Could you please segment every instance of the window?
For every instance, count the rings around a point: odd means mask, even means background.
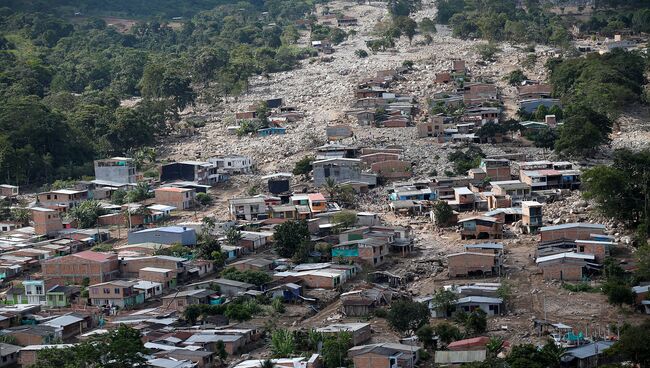
[[[51,195],[48,195],[46,196],[48,201],[49,200],[51,199]]]
[[[100,291],[96,288],[93,288],[92,290],[92,294],[98,294],[99,292]]]
[[[64,300],[63,295],[59,295],[58,298],[59,301],[63,301]]]
[[[108,288],[104,288],[103,291],[104,294],[110,294],[110,289]]]
[[[584,246],[580,246],[579,248],[579,252],[582,253],[586,252],[585,251],[585,247]]]
[[[115,288],[114,291],[115,294],[120,294],[120,289],[119,288]]]

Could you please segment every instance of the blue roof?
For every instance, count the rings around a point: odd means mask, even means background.
[[[538,230],[543,231],[549,231],[567,229],[578,227],[586,228],[599,229],[605,230],[605,226],[601,224],[579,223],[568,223],[566,224],[557,225],[551,226],[543,227]]]
[[[155,232],[160,232],[175,233],[180,234],[186,232],[190,232],[194,230],[191,228],[186,228],[178,226],[169,226],[167,227],[163,227],[147,229],[139,231],[136,232],[138,233]]]
[[[566,354],[575,357],[579,359],[583,359],[598,355],[599,354],[611,347],[615,343],[612,341],[600,341],[593,343],[589,344],[572,349],[567,350]]]

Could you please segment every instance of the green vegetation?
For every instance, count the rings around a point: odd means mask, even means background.
[[[350,348],[353,347],[352,334],[348,332],[340,332],[333,336],[329,336],[324,339],[322,351],[323,359],[327,368],[333,368],[349,366],[348,354],[347,353]]]
[[[232,267],[226,269],[221,273],[221,277],[232,280],[249,283],[255,285],[260,286],[272,281],[271,277],[268,273],[261,271],[251,270],[240,271]]]
[[[400,300],[392,304],[387,317],[388,321],[394,329],[402,333],[413,333],[423,326],[427,324],[429,320],[430,313],[428,308],[425,304],[407,300]]]
[[[270,347],[273,357],[278,358],[282,358],[292,356],[296,348],[295,345],[294,334],[288,330],[279,329],[272,332],[271,337],[271,342]]]
[[[600,290],[597,288],[593,287],[587,283],[585,282],[581,282],[576,284],[566,283],[562,283],[561,287],[566,290],[573,292],[597,292]]]
[[[66,348],[51,348],[40,350],[38,354],[38,363],[31,366],[33,368],[77,368],[82,367],[105,368],[118,368],[140,366],[146,364],[145,356],[146,352],[139,331],[125,325],[120,325],[119,327],[105,334],[97,335],[90,339]]]
[[[10,1],[11,6],[3,8],[0,27],[0,173],[10,182],[22,185],[40,184],[58,179],[78,178],[92,174],[92,159],[113,155],[126,155],[152,145],[172,133],[181,111],[199,101],[217,103],[225,96],[236,95],[247,89],[249,76],[293,69],[298,60],[312,55],[314,50],[298,48],[295,44],[297,30],[291,23],[311,10],[313,2],[305,0],[274,0],[265,2],[239,3],[229,0],[199,0],[189,4],[165,0],[152,4],[143,1],[87,2],[76,0],[35,1]],[[186,16],[173,24],[163,19],[139,21],[123,34],[99,18],[66,19],[75,11],[87,14],[137,15],[145,18]],[[120,106],[120,100],[135,96],[144,98],[132,107]],[[191,18],[193,13],[205,9]]]
[[[645,367],[650,366],[650,349],[647,348],[647,341],[650,341],[650,321],[646,320],[644,323],[638,326],[630,326],[624,329],[621,334],[620,339],[610,348],[611,352],[608,351],[609,354],[620,354],[626,359],[641,367]]]
[[[311,156],[305,156],[297,162],[296,163],[292,172],[295,175],[308,175],[312,170],[312,163],[315,159]]]
[[[310,236],[307,224],[304,220],[299,221],[288,221],[279,225],[275,229],[275,233],[274,237],[275,241],[274,248],[277,253],[282,257],[286,257],[288,258],[293,257],[302,244],[309,241]]]
[[[528,78],[521,69],[517,69],[507,74],[506,79],[510,85],[514,86],[519,85]]]
[[[442,0],[437,3],[438,11],[437,19],[438,23],[449,24],[452,28],[454,36],[465,38],[477,37],[492,41],[532,42],[562,46],[567,45],[570,39],[567,25],[561,17],[544,11],[536,1],[527,2],[525,9],[518,6],[516,0],[495,0],[485,1],[463,0]]]
[[[642,56],[636,53],[619,50],[615,50],[604,55],[590,54],[585,58],[577,58],[562,60],[551,60],[548,64],[551,74],[550,80],[553,86],[553,93],[562,100],[565,107],[563,110],[564,124],[560,129],[555,148],[560,155],[572,157],[583,157],[593,154],[603,144],[609,142],[613,119],[617,117],[621,110],[633,104],[642,102],[643,85],[646,81],[644,74],[646,64]]]
[[[360,58],[365,58],[369,56],[367,51],[366,51],[362,49],[358,49],[355,51],[355,55]]]
[[[448,159],[452,162],[454,166],[454,170],[455,174],[460,175],[466,175],[468,170],[479,166],[481,159],[485,157],[485,155],[479,147],[473,145],[464,151],[459,149],[453,152],[448,155]]]
[[[212,196],[210,194],[201,192],[196,194],[196,201],[202,206],[207,206],[211,204],[212,204],[213,200]]]
[[[610,166],[600,165],[587,170],[582,177],[584,187],[583,196],[588,199],[593,199],[596,203],[599,210],[605,215],[622,222],[628,227],[638,229],[640,234],[646,234],[638,241],[644,244],[650,229],[650,150],[635,152],[625,149],[614,151],[614,163]]]
[[[69,218],[76,221],[79,228],[89,228],[95,226],[99,217],[107,212],[102,208],[101,203],[95,200],[88,200],[82,202],[77,206],[71,209],[68,213]]]

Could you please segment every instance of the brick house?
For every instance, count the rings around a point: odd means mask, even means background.
[[[443,131],[443,116],[432,116],[428,122],[417,124],[418,136],[419,138],[434,137],[438,137]]]
[[[600,224],[580,223],[569,223],[567,224],[563,224],[551,226],[543,227],[539,229],[542,242],[545,242],[559,240],[591,240],[591,234],[596,234],[601,235],[605,233],[605,226]]]
[[[48,192],[44,192],[37,195],[37,201],[41,206],[60,210],[64,212],[77,206],[82,202],[88,199],[88,190],[78,190],[62,189]]]
[[[171,269],[152,267],[146,267],[139,270],[139,274],[138,278],[141,280],[155,282],[162,284],[164,289],[168,289],[173,288],[177,285],[176,271]]]
[[[378,368],[382,367],[389,368],[397,367],[402,368],[413,368],[418,363],[420,346],[412,345],[407,345],[395,343],[378,343],[367,345],[357,346],[348,350],[348,355],[353,361],[355,368]]]
[[[343,242],[332,248],[332,258],[343,257],[341,258],[356,260],[375,266],[383,264],[389,252],[389,247],[387,242],[381,239],[369,238],[353,240]]]
[[[122,308],[132,307],[136,305],[144,303],[145,295],[134,288],[136,282],[128,281],[116,280],[89,286],[89,297],[91,305],[98,306],[116,306]]]
[[[74,346],[74,344],[56,344],[52,345],[28,345],[19,350],[19,354],[18,363],[21,367],[30,367],[35,366],[38,361],[38,354],[40,350],[47,349],[62,349],[69,348]]]
[[[576,240],[576,252],[584,254],[590,254],[594,255],[597,262],[602,263],[610,254],[611,247],[615,246],[616,243],[612,242],[605,241],[587,240]]]
[[[354,346],[359,345],[371,339],[372,332],[371,329],[371,325],[368,323],[341,323],[337,324],[331,324],[327,326],[315,329],[317,332],[321,333],[326,336],[336,336],[343,332],[347,332],[351,334],[352,338],[352,342]]]
[[[460,220],[457,222],[462,225],[461,234],[461,239],[501,239],[503,234],[503,223],[496,219],[489,217],[480,216],[478,217],[473,217]]]
[[[184,258],[169,256],[144,256],[142,257],[122,257],[120,260],[120,270],[122,277],[129,278],[135,278],[139,276],[140,270],[147,267],[168,269],[175,273],[173,274],[178,277],[182,277],[186,271],[189,262]]]
[[[194,189],[187,188],[165,187],[154,189],[156,203],[164,205],[171,206],[184,210],[191,208],[193,205],[196,192]]]
[[[479,167],[483,169],[491,180],[497,181],[510,180],[511,178],[510,161],[507,159],[482,159]]]
[[[6,184],[2,184],[1,186],[0,184],[0,196],[11,198],[18,196],[19,192],[19,187],[17,186],[10,185]]]
[[[35,234],[40,235],[53,236],[63,229],[62,221],[59,212],[51,209],[39,207],[35,207],[31,208],[32,218],[34,225]]]
[[[84,279],[88,279],[90,284],[97,284],[115,279],[119,274],[119,263],[117,254],[113,253],[104,253],[89,251],[84,251],[75,254],[49,259],[41,262],[43,278],[53,284],[82,284]]]
[[[483,275],[493,275],[499,273],[499,264],[497,260],[498,257],[493,253],[488,253],[473,251],[467,251],[448,255],[447,257],[448,265],[449,277],[465,276],[478,274]]]
[[[590,254],[583,254],[571,252],[567,252],[536,258],[536,265],[542,270],[544,279],[549,280],[574,281],[582,281],[589,273],[589,263],[595,263],[595,256]]]
[[[387,160],[383,161],[377,162],[371,164],[371,168],[372,172],[376,173],[379,177],[387,179],[401,179],[410,178],[412,175],[412,167],[410,162],[399,160]]]
[[[198,289],[194,290],[188,290],[170,294],[162,298],[166,310],[175,310],[179,313],[182,313],[188,305],[199,304],[208,304],[208,300],[210,295],[214,294],[215,291],[203,289]]]

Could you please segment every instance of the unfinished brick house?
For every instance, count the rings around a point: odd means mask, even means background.
[[[438,137],[443,131],[443,116],[433,116],[428,122],[417,124],[418,136],[419,138],[434,137]]]
[[[414,368],[418,360],[420,347],[413,345],[406,345],[395,343],[379,343],[367,345],[357,346],[348,350],[348,355],[353,361],[355,368],[397,367],[404,368]]]
[[[117,254],[113,253],[104,253],[89,251],[85,251],[74,254],[45,260],[41,263],[43,278],[49,282],[62,285],[69,284],[82,284],[87,278],[90,284],[96,284],[106,282],[114,279],[119,276],[119,263]]]
[[[503,235],[503,223],[497,219],[490,217],[481,216],[477,217],[473,217],[460,220],[457,222],[462,225],[461,234],[461,239],[501,239]]]
[[[447,255],[449,277],[481,275],[490,275],[499,274],[499,266],[497,260],[498,257],[493,253],[486,253],[475,251],[467,251],[464,252]]]
[[[405,161],[397,160],[385,160],[387,161],[376,162],[371,165],[371,170],[375,173],[380,177],[387,179],[401,179],[410,178],[412,175],[412,168],[410,163]]]
[[[591,234],[596,234],[601,235],[605,233],[605,226],[601,224],[579,223],[570,223],[565,224],[543,227],[539,229],[541,237],[541,241],[544,242],[559,240],[591,240]]]
[[[566,252],[537,258],[536,261],[537,266],[542,270],[544,279],[549,280],[574,281],[583,281],[590,273],[592,266],[595,262],[595,256],[590,254],[582,254],[570,252]]]

